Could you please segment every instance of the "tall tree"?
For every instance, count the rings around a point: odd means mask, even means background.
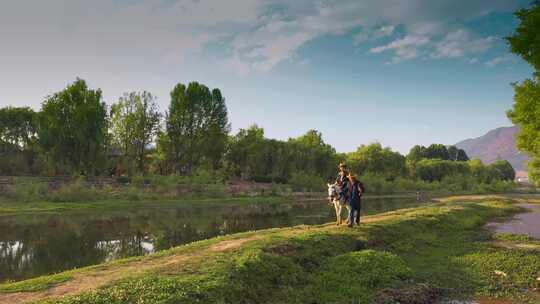
[[[129,162],[128,168],[131,174],[131,166],[132,160],[136,162],[138,171],[143,174],[145,173],[145,159],[148,146],[154,139],[160,128],[160,118],[161,118],[155,98],[151,93],[145,91],[140,93],[136,92],[126,93],[121,97],[117,103],[113,104],[111,111],[111,118],[113,139]]]
[[[205,160],[216,166],[224,153],[225,144],[230,127],[228,121],[228,116],[225,101],[218,89],[211,91],[205,86],[196,82],[192,82],[187,87],[182,84],[176,85],[171,93],[171,101],[166,120],[166,128],[172,147],[173,155],[177,171],[191,173],[193,168]]]
[[[439,144],[433,144],[428,147],[427,148],[426,153],[426,157],[430,159],[435,159],[448,160],[450,159],[447,147],[445,145]]]
[[[254,176],[264,175],[268,172],[265,169],[265,145],[264,130],[256,125],[252,125],[247,129],[240,129],[238,133],[230,139],[229,150],[227,154],[227,159],[231,166],[234,174],[243,178],[250,178]]]
[[[419,145],[415,145],[410,151],[406,157],[408,162],[413,163],[415,163],[420,160],[426,158],[427,158],[427,148],[423,146]]]
[[[517,144],[519,149],[528,153],[533,158],[529,162],[529,176],[532,181],[540,182],[540,139],[540,85],[538,77],[540,70],[540,27],[540,1],[535,1],[531,7],[520,10],[516,13],[519,23],[514,34],[507,38],[511,48],[512,52],[520,56],[532,65],[535,69],[535,76],[531,79],[527,79],[522,84],[514,83],[514,90],[515,92],[513,109],[507,113],[512,122],[520,126],[520,130],[517,137]]]
[[[307,133],[297,138],[291,139],[287,142],[293,156],[293,165],[295,171],[307,173],[312,176],[319,176],[326,179],[334,177],[338,163],[335,149],[330,145],[325,143],[320,132],[315,130],[309,130]]]
[[[448,149],[449,160],[456,161],[468,161],[469,159],[466,153],[463,149],[460,149],[455,146],[451,145],[453,146],[449,146]]]
[[[54,160],[68,165],[84,174],[97,174],[108,137],[108,122],[106,105],[102,100],[102,90],[92,90],[88,88],[86,82],[80,78],[65,89],[49,97],[43,102],[40,117],[38,133],[40,142],[46,151],[50,153]]]

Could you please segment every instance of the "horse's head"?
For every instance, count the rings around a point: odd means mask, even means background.
[[[333,184],[327,184],[328,188],[328,197],[330,201],[331,203],[332,201],[332,200],[338,196],[338,193],[336,188],[336,184],[335,183]]]

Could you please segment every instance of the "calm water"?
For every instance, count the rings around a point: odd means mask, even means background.
[[[302,203],[286,204],[212,204],[180,205],[166,204],[120,211],[96,211],[74,212],[60,214],[29,214],[13,216],[0,216],[0,282],[25,279],[79,267],[96,264],[118,258],[148,254],[160,250],[219,235],[275,227],[292,226],[302,224],[319,224],[335,221],[335,211],[324,201],[311,201]],[[363,205],[363,214],[372,214],[419,205],[414,199],[366,199]]]
[[[536,239],[540,239],[540,206],[532,204],[523,204],[518,205],[530,211],[526,213],[521,213],[516,215],[509,221],[489,223],[487,227],[498,233],[508,233],[522,235],[527,235],[531,237]]]

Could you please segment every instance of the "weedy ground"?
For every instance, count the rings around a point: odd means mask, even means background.
[[[511,199],[474,197],[471,201],[450,200],[425,207],[401,210],[364,218],[361,226],[352,229],[332,225],[306,226],[258,231],[216,238],[179,247],[148,256],[128,259],[20,282],[0,285],[0,302],[11,303],[34,301],[42,303],[330,303],[432,303],[445,299],[468,299],[486,297],[510,299],[516,303],[540,303],[540,255],[539,242],[522,236],[492,234],[483,228],[488,221],[502,218],[521,211]]]

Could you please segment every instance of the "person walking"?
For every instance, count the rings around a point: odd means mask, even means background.
[[[348,177],[348,197],[349,209],[348,226],[352,228],[355,222],[360,226],[360,219],[361,201],[364,191],[364,187],[362,183],[358,180],[354,174],[349,173],[347,177]]]

